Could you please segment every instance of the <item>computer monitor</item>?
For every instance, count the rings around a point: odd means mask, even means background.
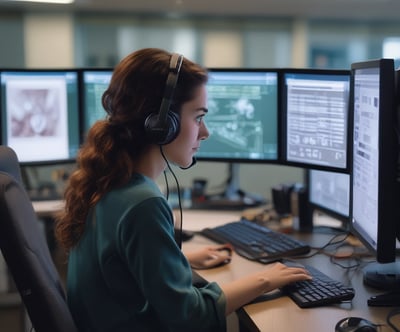
[[[288,165],[301,167],[335,171],[346,171],[349,167],[347,155],[349,130],[348,123],[348,107],[350,70],[309,69],[284,69],[282,73],[282,113],[283,117],[282,126],[282,151],[284,163]]]
[[[279,159],[279,93],[278,89],[279,69],[243,69],[209,68],[209,80],[207,84],[208,104],[208,113],[205,120],[211,136],[201,144],[200,150],[196,155],[198,160],[205,161],[212,161],[227,162],[230,167],[227,188],[224,193],[225,198],[232,199],[244,193],[238,188],[238,167],[240,163],[277,163]]]
[[[308,196],[309,208],[313,211],[318,211],[340,221],[342,224],[342,228],[346,229],[349,227],[350,213],[350,175],[347,173],[343,173],[328,171],[308,169],[306,174],[307,180]]]
[[[113,71],[113,68],[85,68],[80,70],[80,83],[81,105],[81,116],[83,135],[85,135],[91,126],[98,120],[106,118],[106,113],[102,105],[102,95],[109,85]]]
[[[350,108],[352,116],[352,135],[353,139],[352,152],[351,187],[351,225],[352,231],[376,256],[377,263],[368,265],[364,270],[364,280],[366,284],[375,288],[390,289],[400,288],[400,271],[399,266],[396,262],[396,241],[400,220],[398,165],[399,148],[396,106],[394,61],[390,59],[380,59],[354,63],[351,66],[351,86]]]
[[[78,73],[74,70],[47,70],[22,69],[18,70],[1,70],[1,114],[2,144],[7,145],[15,150],[21,164],[50,164],[74,161],[80,144],[78,101]]]

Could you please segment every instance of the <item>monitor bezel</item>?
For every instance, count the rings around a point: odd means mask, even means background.
[[[354,219],[353,214],[353,197],[354,159],[351,160],[352,165],[351,170],[351,197],[350,223],[351,231],[376,257],[377,263],[390,263],[396,261],[396,244],[397,226],[400,215],[398,204],[395,199],[399,193],[399,185],[397,177],[397,173],[398,153],[393,155],[393,151],[398,151],[398,144],[396,130],[397,121],[396,114],[395,76],[394,63],[393,59],[386,59],[382,58],[354,63],[351,66],[351,91],[349,104],[352,116],[351,121],[351,135],[353,143],[351,146],[351,155],[354,155],[354,88],[356,71],[366,69],[379,69],[380,77],[379,105],[380,109],[387,109],[392,110],[386,112],[380,111],[379,130],[379,156],[378,160],[379,164],[378,187],[378,212],[377,239],[376,243]],[[393,125],[393,131],[386,128],[388,124]]]
[[[277,125],[276,129],[277,131],[277,138],[276,136],[277,144],[277,155],[275,159],[259,158],[233,158],[213,156],[206,156],[196,155],[196,159],[199,161],[210,162],[218,162],[244,164],[282,164],[281,143],[280,145],[281,133],[281,111],[281,94],[280,90],[281,70],[280,68],[247,68],[239,67],[241,68],[227,67],[210,67],[206,69],[208,70],[209,76],[213,72],[218,72],[225,73],[233,72],[268,73],[272,73],[276,74],[277,82],[277,115],[276,113]],[[207,124],[207,116],[205,119],[206,126]]]
[[[281,73],[281,85],[279,89],[281,93],[281,147],[280,147],[282,164],[289,166],[298,167],[308,169],[306,168],[337,172],[349,172],[350,168],[349,155],[347,152],[346,161],[346,165],[343,167],[338,167],[330,165],[324,165],[317,163],[288,160],[287,151],[287,112],[288,114],[287,105],[287,94],[286,75],[294,74],[336,76],[342,76],[348,80],[350,86],[350,70],[344,69],[328,69],[306,68],[282,68]],[[346,145],[348,152],[351,143],[349,138],[350,136],[350,130],[349,125],[347,125],[347,140]],[[349,123],[350,114],[349,111],[349,107],[347,107],[347,124]]]
[[[81,144],[80,113],[80,102],[79,79],[79,73],[77,68],[64,67],[44,68],[0,68],[0,107],[1,111],[0,122],[0,140],[2,145],[7,145],[7,140],[3,138],[6,133],[3,129],[4,116],[6,116],[5,110],[3,108],[3,74],[12,73],[72,73],[76,74],[76,121],[78,125],[76,129],[78,134],[75,138],[77,146],[76,147],[76,152],[74,156],[63,158],[36,160],[29,160],[29,161],[20,159],[19,162],[21,166],[47,166],[63,164],[72,164],[76,162],[76,158]]]

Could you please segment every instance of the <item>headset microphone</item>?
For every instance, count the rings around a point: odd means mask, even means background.
[[[185,167],[179,167],[183,170],[185,170],[190,168],[194,166],[197,162],[197,160],[195,156],[192,157],[192,162],[189,166]]]

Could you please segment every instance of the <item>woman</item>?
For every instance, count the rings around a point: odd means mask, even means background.
[[[206,248],[199,252],[184,256],[174,238],[173,214],[167,200],[156,185],[156,180],[171,163],[186,169],[190,166],[202,140],[206,139],[209,134],[203,119],[207,112],[206,97],[207,73],[205,69],[181,56],[157,49],[142,49],[127,56],[115,67],[110,84],[102,99],[103,105],[108,114],[107,120],[96,122],[90,130],[77,160],[77,169],[71,176],[65,192],[65,209],[56,222],[56,236],[60,243],[69,253],[67,284],[68,301],[79,331],[223,331],[225,327],[225,316],[260,295],[288,283],[311,278],[304,269],[287,267],[282,264],[276,264],[262,271],[225,285],[210,283],[200,288],[192,286],[191,266],[206,267],[216,265],[229,258],[218,246]]]

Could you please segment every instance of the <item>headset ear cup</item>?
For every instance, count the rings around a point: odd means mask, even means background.
[[[164,125],[160,125],[159,121],[158,114],[154,113],[150,114],[146,119],[144,125],[147,139],[151,142],[160,145],[165,145],[170,143],[178,136],[180,127],[180,118],[178,114],[172,111],[168,111],[165,123]]]
[[[161,136],[163,135],[163,131],[160,135],[161,128],[158,128],[158,114],[152,113],[146,117],[144,124],[145,133],[147,141],[154,143],[154,142],[158,141]]]
[[[161,102],[159,112],[150,114],[145,120],[144,127],[148,141],[160,145],[168,144],[174,140],[179,133],[180,122],[180,118],[178,114],[171,111],[170,107],[173,102],[174,91],[176,86],[183,60],[183,56],[177,53],[173,53],[170,60],[168,77],[165,86],[165,90]]]
[[[172,142],[178,135],[180,130],[180,118],[179,114],[172,111],[168,111],[167,122],[167,130],[168,132],[164,140],[163,144],[168,144]]]

